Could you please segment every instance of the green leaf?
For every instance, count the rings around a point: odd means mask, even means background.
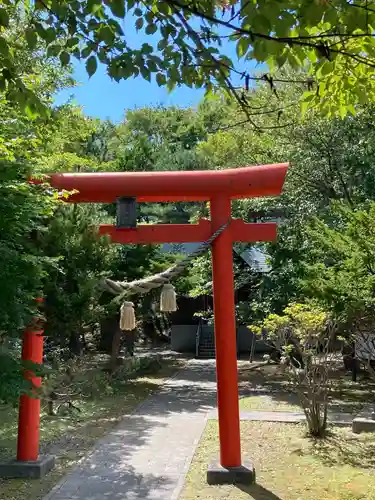
[[[167,39],[163,39],[159,41],[157,46],[158,50],[164,50],[168,45],[168,41]]]
[[[118,17],[119,18],[124,18],[125,16],[125,0],[112,0],[109,6],[114,16]]]
[[[153,12],[148,11],[145,16],[146,21],[150,24],[151,23],[153,23],[155,16]]]
[[[166,83],[166,79],[165,75],[161,73],[157,73],[156,76],[156,81],[159,87],[164,86]]]
[[[362,88],[358,86],[356,90],[358,97],[359,102],[361,105],[365,105],[368,104],[369,98],[368,100],[368,95],[365,89]]]
[[[90,55],[92,51],[92,47],[88,46],[84,48],[81,52],[81,57],[86,58]]]
[[[56,38],[57,34],[54,28],[50,27],[44,31],[43,37],[46,42],[49,43],[50,43],[57,39]]]
[[[37,44],[37,36],[36,32],[31,28],[29,28],[25,30],[25,36],[28,46],[31,50],[35,49],[35,48]]]
[[[155,23],[151,23],[146,27],[145,32],[148,35],[154,34],[157,30],[157,25]]]
[[[5,38],[1,37],[0,38],[0,54],[7,57],[9,54],[9,46]],[[3,70],[3,74],[4,76],[4,71],[6,70]]]
[[[334,26],[337,25],[338,19],[338,11],[335,6],[333,6],[327,10],[324,15],[324,22],[330,24],[330,26]]]
[[[170,15],[172,13],[172,9],[171,8],[168,4],[167,2],[160,2],[158,5],[159,10],[162,14],[166,15]]]
[[[310,106],[310,102],[303,100],[301,102],[301,114],[302,118],[304,118]]]
[[[237,44],[236,49],[237,56],[240,58],[244,56],[247,52],[249,48],[251,42],[249,37],[241,37]]]
[[[267,59],[268,51],[268,44],[258,40],[253,45],[252,57],[254,58],[258,61],[264,61]],[[291,53],[288,53],[289,58],[291,55]],[[292,59],[295,59],[295,56],[293,55]]]
[[[334,69],[334,63],[330,61],[327,61],[321,66],[320,71],[320,75],[318,76],[325,76],[331,73]]]
[[[0,8],[0,26],[8,27],[9,25],[9,17],[8,13],[5,8]]]
[[[344,119],[347,115],[348,110],[346,106],[341,104],[339,108],[339,112],[341,119]]]
[[[98,58],[101,63],[106,64],[108,63],[108,57],[106,52],[102,47],[98,52],[97,54]]]
[[[95,56],[90,56],[86,62],[86,70],[89,76],[90,77],[94,75],[97,69],[97,60]]]
[[[157,65],[154,61],[150,60],[148,60],[147,64],[148,68],[151,72],[155,72],[159,70],[158,69]]]
[[[87,0],[86,8],[88,12],[95,15],[98,9],[102,6],[101,1],[102,0]]]
[[[176,86],[176,82],[172,80],[169,80],[167,84],[167,88],[169,93],[170,93],[174,90]]]
[[[142,53],[145,54],[149,54],[153,52],[153,47],[150,45],[146,43],[144,43],[141,48]]]
[[[32,104],[27,104],[24,108],[24,110],[28,118],[33,119],[37,118],[38,114],[37,110],[35,108]]]
[[[307,102],[310,102],[315,99],[316,95],[316,93],[312,91],[311,92],[309,91],[310,92],[305,92],[303,95],[303,100]]]
[[[70,48],[74,47],[79,44],[79,38],[77,37],[71,37],[73,38],[69,38],[66,43],[66,47]]]
[[[114,44],[113,43],[115,39],[115,35],[111,28],[109,26],[105,26],[100,29],[100,30],[96,32],[96,36],[100,39],[99,40],[103,41],[108,45]]]
[[[280,55],[275,58],[276,63],[279,68],[282,68],[286,62],[288,57],[288,54],[286,53]]]
[[[168,75],[170,79],[171,80],[177,83],[180,79],[180,74],[178,70],[177,66],[173,65],[175,66],[171,66],[169,70]]]
[[[56,45],[52,45],[48,46],[47,51],[47,57],[57,57],[61,51],[61,47],[62,46],[54,44]]]
[[[144,19],[141,17],[137,19],[135,23],[135,26],[137,30],[141,30],[144,24]]]
[[[253,26],[257,26],[257,30],[264,33],[265,32],[269,32],[273,29],[269,20],[266,16],[260,14],[253,16],[252,22]]]
[[[147,67],[145,66],[140,66],[140,71],[142,76],[145,80],[150,81],[151,79],[151,73]]]
[[[69,64],[70,60],[70,54],[68,52],[64,51],[60,53],[60,59],[61,63],[63,66],[67,66]]]
[[[116,33],[121,36],[125,35],[124,34],[124,32],[122,28],[118,22],[112,19],[111,19],[109,20],[108,21],[108,25],[112,28],[113,28]]]

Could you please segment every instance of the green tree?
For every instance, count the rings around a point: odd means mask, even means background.
[[[53,215],[57,200],[53,194],[42,185],[38,186],[29,184],[28,179],[30,171],[25,165],[1,161],[0,166],[0,189],[1,193],[0,208],[0,245],[2,257],[0,267],[0,277],[2,285],[0,295],[0,308],[1,312],[0,327],[0,401],[12,400],[25,387],[20,375],[19,357],[20,353],[17,341],[36,310],[34,299],[43,296],[43,290],[47,268],[53,263],[38,247],[35,243],[36,235],[41,231],[46,231],[48,219]]]
[[[113,123],[107,120],[98,124],[88,140],[86,144],[86,154],[90,157],[95,158],[101,165],[100,169],[104,168],[103,164],[107,163],[114,159],[117,153],[114,148],[111,148],[111,144],[116,140],[117,128]]]
[[[1,324],[0,329],[0,401],[14,400],[20,392],[27,388],[21,376],[20,357],[20,339],[26,326],[35,312],[35,298],[43,296],[47,271],[53,264],[53,260],[42,251],[38,242],[38,235],[47,231],[48,223],[59,203],[53,190],[43,185],[36,185],[28,183],[32,170],[32,164],[42,149],[49,120],[34,116],[30,107],[25,115],[23,105],[13,98],[9,87],[7,92],[1,92],[0,101],[0,165],[1,215],[0,244],[3,256],[0,268],[0,278],[3,286],[0,295]],[[62,70],[59,64],[47,57],[38,43],[33,51],[29,50],[24,34],[25,24],[15,11],[11,11],[11,27],[6,34],[7,43],[12,44],[12,53],[17,68],[27,81],[29,90],[46,106],[50,106],[52,94],[58,89],[71,84],[70,72],[68,68]]]
[[[99,320],[101,312],[99,305],[99,299],[102,293],[100,286],[100,277],[109,277],[113,261],[116,257],[116,247],[111,247],[108,241],[99,239],[96,229],[100,222],[105,218],[105,214],[93,206],[68,205],[59,207],[50,221],[48,231],[41,236],[41,246],[44,254],[55,259],[56,264],[48,270],[48,278],[44,283],[45,309],[47,321],[45,331],[52,343],[64,348],[68,347],[70,354],[80,354],[85,327],[93,327]]]
[[[372,109],[367,109],[359,112],[357,116],[339,120],[324,120],[316,118],[289,131],[287,148],[282,144],[282,148],[291,162],[282,196],[276,202],[269,200],[268,208],[281,208],[285,216],[279,221],[278,240],[268,246],[273,271],[268,278],[271,302],[269,310],[279,312],[292,300],[300,300],[305,294],[305,289],[300,285],[306,271],[304,263],[314,251],[315,244],[307,230],[312,217],[317,217],[333,228],[338,218],[332,210],[332,202],[344,203],[353,209],[367,206],[374,198],[374,135]]]
[[[204,115],[197,112],[193,109],[187,109],[176,107],[160,107],[154,108],[148,107],[126,112],[125,121],[117,128],[117,140],[112,143],[112,150],[116,148],[116,161],[121,170],[149,171],[156,170],[182,170],[204,168],[204,164],[199,164],[194,151],[198,143],[207,136],[207,130],[204,125]]]
[[[99,120],[92,119],[84,115],[81,108],[69,104],[56,108],[52,111],[50,116],[46,121],[46,125],[43,130],[42,138],[37,152],[34,156],[34,166],[37,171],[46,173],[50,172],[93,171],[99,168],[99,160],[90,149],[92,140],[100,126]],[[105,168],[103,164],[100,167]]]
[[[309,257],[305,260],[306,271],[303,284],[305,293],[318,299],[326,309],[331,310],[339,322],[350,327],[365,319],[374,321],[375,282],[373,265],[375,253],[374,224],[375,204],[371,203],[368,208],[351,210],[347,205],[337,204],[333,212],[336,216],[335,222],[325,223],[317,219],[313,220],[307,231],[313,249]]]

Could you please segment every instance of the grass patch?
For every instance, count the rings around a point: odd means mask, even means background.
[[[0,479],[0,500],[19,500],[28,498],[39,500],[94,446],[96,441],[109,432],[118,423],[122,416],[131,413],[141,402],[162,385],[165,380],[183,366],[184,361],[173,358],[149,361],[143,361],[136,366],[137,372],[130,371],[128,366],[121,367],[113,377],[101,370],[103,365],[96,357],[84,358],[75,383],[81,395],[74,397],[74,404],[80,411],[74,410],[69,413],[49,417],[44,406],[41,415],[40,454],[48,453],[57,456],[56,468],[41,480]],[[15,457],[16,448],[18,409],[9,407],[0,407],[0,460],[4,461]]]
[[[325,441],[318,441],[307,438],[304,433],[306,428],[301,425],[259,422],[241,422],[241,429],[243,458],[251,459],[256,469],[257,484],[249,487],[229,485],[219,486],[207,486],[206,481],[207,464],[218,457],[219,450],[218,437],[218,425],[216,421],[209,421],[194,458],[182,493],[179,500],[217,500],[221,499],[232,500],[362,500],[375,500],[375,434],[354,435],[348,429],[337,429]]]
[[[298,395],[294,391],[287,373],[280,369],[280,366],[272,363],[256,362],[252,364],[243,361],[239,362],[239,388],[241,396],[240,403],[241,409],[248,410],[291,411],[301,411]],[[375,401],[375,381],[367,378],[362,375],[358,382],[352,382],[350,374],[346,374],[342,369],[342,364],[338,359],[338,363],[333,363],[330,378],[332,384],[331,388],[329,410],[336,413],[347,413],[355,416]],[[264,390],[264,395],[253,394],[259,389]]]
[[[301,412],[302,410],[301,405],[289,403],[285,401],[280,401],[268,395],[260,395],[258,396],[252,396],[240,398],[239,404],[240,410],[249,411],[269,411],[292,412]]]

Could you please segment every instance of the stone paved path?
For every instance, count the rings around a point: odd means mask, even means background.
[[[139,406],[135,413],[123,419],[119,426],[98,443],[92,454],[82,461],[74,471],[66,477],[43,500],[137,500],[177,500],[196,447],[204,429],[209,411],[215,407],[216,399],[215,367],[214,361],[191,360],[186,367],[164,385],[162,391],[152,396]]]

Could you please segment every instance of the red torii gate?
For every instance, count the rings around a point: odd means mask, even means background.
[[[50,183],[54,188],[79,191],[68,198],[70,202],[92,202],[113,203],[120,197],[134,197],[140,202],[210,201],[210,212],[211,220],[202,220],[196,225],[181,224],[165,225],[141,225],[136,228],[119,229],[115,226],[101,224],[100,233],[110,235],[113,242],[125,244],[130,243],[142,244],[200,242],[205,241],[219,228],[231,218],[231,199],[279,195],[282,189],[288,164],[269,165],[216,171],[183,171],[148,172],[57,174],[51,176]],[[234,241],[248,242],[275,240],[277,225],[273,223],[247,224],[241,220],[232,220],[230,224],[212,245],[212,257],[214,304],[214,318],[216,353],[217,389],[220,447],[220,465],[226,469],[241,467],[240,427],[239,416],[236,336],[232,245]]]
[[[100,225],[99,233],[110,235],[113,242],[124,244],[145,244],[199,242],[208,240],[211,235],[230,220],[229,225],[212,244],[213,289],[214,293],[214,318],[216,353],[217,390],[220,448],[220,466],[208,471],[208,482],[233,482],[246,476],[247,481],[254,480],[253,468],[242,467],[241,458],[236,337],[232,244],[236,241],[246,242],[269,241],[276,239],[277,224],[273,223],[247,223],[238,219],[231,220],[231,199],[279,195],[282,189],[288,164],[277,164],[216,171],[190,171],[91,173],[63,173],[50,175],[47,182],[59,190],[75,191],[66,201],[74,203],[112,203],[121,198],[136,198],[136,202],[210,201],[210,220],[200,220],[198,224],[140,225],[135,228],[120,228],[110,225]],[[37,460],[26,453],[28,460]]]

